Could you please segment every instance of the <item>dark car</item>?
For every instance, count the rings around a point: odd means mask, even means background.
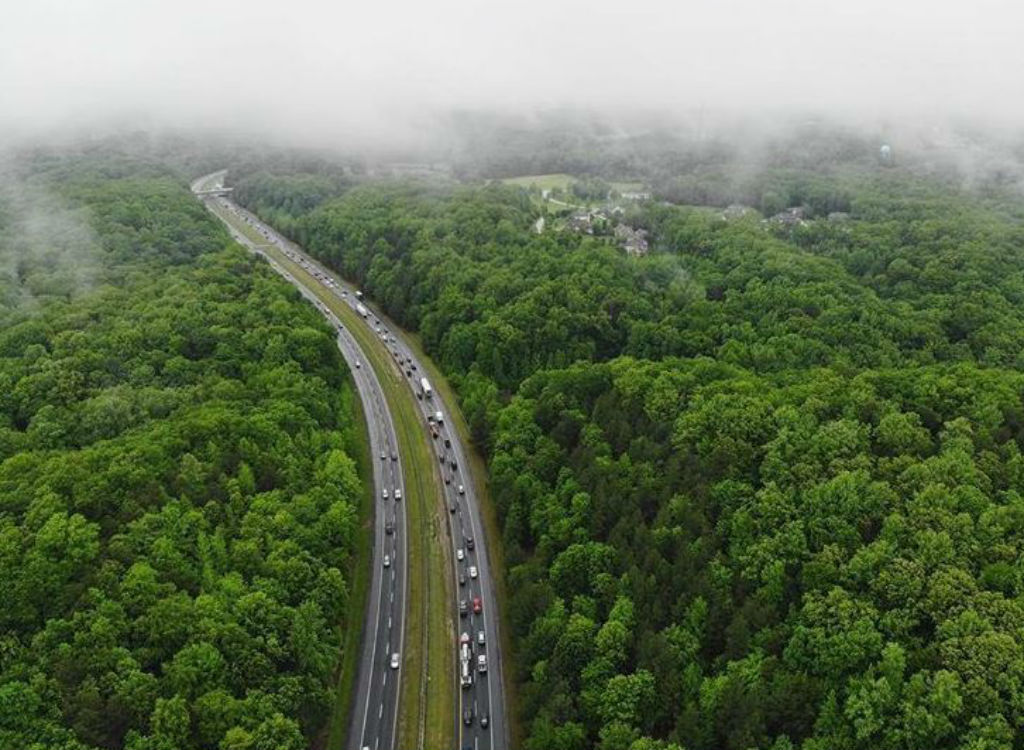
[[[463,721],[464,725],[468,726],[472,725],[474,719],[472,708],[468,707],[463,711]]]
[[[457,469],[457,463],[453,458],[450,463],[452,469],[455,470]]]
[[[385,525],[385,530],[386,534],[390,535],[394,533],[394,525],[392,521],[387,521]]]
[[[473,550],[475,547],[474,537],[470,536],[466,538],[466,546],[469,550]]]
[[[458,581],[460,586],[465,586],[467,580],[465,574],[459,574],[459,576]]]
[[[461,599],[459,603],[459,612],[460,616],[465,617],[468,613],[468,607],[467,603],[465,599]]]
[[[450,500],[449,503],[448,508],[450,513],[455,513],[456,511],[456,506],[454,502]]]
[[[446,448],[450,448],[451,446],[451,442],[449,438],[445,438],[444,440],[444,444]]]
[[[397,461],[398,457],[397,452],[393,450],[391,453],[391,460],[393,461]]]

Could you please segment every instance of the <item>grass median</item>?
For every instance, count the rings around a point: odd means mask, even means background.
[[[374,368],[393,418],[401,455],[405,482],[408,537],[408,587],[402,688],[399,703],[397,747],[405,748],[441,748],[454,746],[455,653],[450,564],[446,561],[441,522],[444,506],[429,436],[422,423],[414,397],[388,350],[355,311],[345,302],[325,290],[317,279],[270,244],[258,231],[214,203],[215,212],[241,234],[250,239],[317,296],[339,318],[359,344],[369,365]],[[342,675],[351,687],[355,673]],[[339,692],[347,688],[339,684]]]

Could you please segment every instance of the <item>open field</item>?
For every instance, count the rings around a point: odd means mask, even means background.
[[[532,175],[522,176],[510,178],[506,178],[500,181],[506,184],[527,188],[535,186],[542,190],[560,188],[566,191],[576,178],[571,175],[562,173],[554,173],[556,174]]]

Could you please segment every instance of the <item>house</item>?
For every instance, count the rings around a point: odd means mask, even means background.
[[[797,226],[802,226],[806,224],[805,217],[806,213],[803,206],[789,208],[772,216],[768,221],[770,223],[780,225],[791,228]]]
[[[642,201],[651,200],[651,193],[643,191],[625,191],[621,193],[621,198],[625,200]]]
[[[635,256],[639,256],[646,255],[649,249],[649,244],[647,238],[647,231],[643,229],[635,229],[625,224],[619,224],[615,227],[614,234],[616,239],[622,246],[628,255]]]
[[[592,217],[589,212],[578,212],[569,217],[567,221],[567,227],[571,230],[579,233],[588,234],[593,234],[593,226]]]
[[[739,219],[750,214],[754,211],[751,207],[735,203],[730,205],[721,212],[721,217],[727,221]]]

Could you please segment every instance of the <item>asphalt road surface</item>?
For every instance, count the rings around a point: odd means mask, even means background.
[[[478,750],[504,750],[508,745],[496,596],[480,508],[467,458],[468,451],[451,425],[452,407],[433,389],[425,393],[421,383],[425,370],[399,330],[367,299],[357,299],[357,290],[253,215],[222,195],[203,198],[223,220],[223,211],[254,228],[274,250],[282,253],[316,279],[321,294],[332,294],[357,310],[360,304],[367,310],[364,320],[416,396],[423,425],[429,436],[441,470],[452,552],[457,633],[451,634],[457,672],[462,667],[458,658],[460,635],[468,634],[471,645],[471,683],[464,687],[461,673],[452,682],[458,692],[457,747]],[[399,680],[389,676],[388,656],[396,646],[400,654],[405,596],[405,518],[400,504],[392,500],[377,505],[386,511],[377,515],[373,586],[366,619],[367,632],[376,635],[364,639],[364,653],[356,689],[357,710],[349,747],[353,749],[392,750],[394,739]],[[370,425],[375,457],[380,458],[382,443],[397,448],[391,418],[375,377],[363,359],[363,366],[352,370],[369,381],[359,390]],[[378,461],[386,476],[376,476],[378,489],[401,486],[400,462]],[[339,331],[339,344],[351,368],[355,367],[351,357],[360,357],[358,346],[345,331]],[[193,184],[194,192],[223,184],[224,171],[202,177]],[[388,543],[383,536],[382,517],[397,511],[396,536]],[[381,575],[384,545],[393,550],[391,576]],[[267,256],[275,268],[309,297],[309,290]],[[266,256],[265,248],[241,237],[233,227],[231,232],[246,245]],[[479,656],[486,657],[486,672],[480,672]],[[475,611],[474,600],[479,600],[479,612]],[[396,569],[395,554],[402,562]]]
[[[401,679],[405,616],[407,553],[404,500],[396,499],[396,492],[405,494],[401,464],[394,424],[376,374],[353,337],[310,289],[283,268],[266,251],[273,242],[255,243],[232,226],[233,220],[253,224],[252,219],[231,203],[215,196],[204,196],[203,200],[214,213],[225,222],[235,239],[252,251],[264,256],[275,270],[294,285],[327,319],[337,332],[337,343],[351,370],[368,425],[374,477],[375,514],[372,571],[363,631],[362,651],[349,730],[349,746],[355,749],[392,750],[395,744]],[[198,180],[192,186],[194,192],[215,187],[224,173],[214,173]],[[392,665],[397,654],[398,667]]]

